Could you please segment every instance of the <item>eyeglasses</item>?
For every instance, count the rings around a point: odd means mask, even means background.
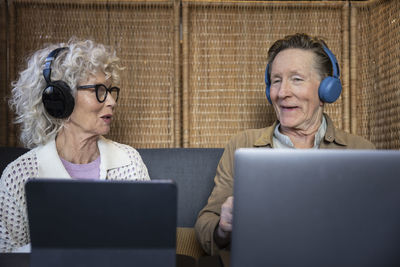
[[[78,90],[83,89],[88,89],[93,88],[95,89],[96,97],[98,101],[98,102],[103,103],[106,99],[109,92],[114,99],[116,103],[118,100],[120,88],[116,87],[112,87],[108,88],[103,84],[96,84],[94,85],[90,85],[78,86],[77,88]]]

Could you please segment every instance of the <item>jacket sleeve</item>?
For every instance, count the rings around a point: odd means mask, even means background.
[[[214,181],[215,185],[206,205],[199,213],[195,226],[196,235],[203,248],[208,254],[213,255],[218,254],[219,249],[214,240],[214,231],[219,222],[220,214],[222,205],[228,197],[233,195],[233,173],[234,153],[236,148],[235,141],[231,140],[226,147],[219,163]]]
[[[4,171],[0,180],[0,252],[10,252],[29,243],[30,242],[28,228],[27,213],[26,215],[25,201],[24,184],[27,179],[24,174],[21,167],[16,164],[10,164]]]

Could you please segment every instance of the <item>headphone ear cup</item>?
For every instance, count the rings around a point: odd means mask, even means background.
[[[266,96],[270,104],[272,104],[272,102],[270,96],[270,84],[267,84],[266,87]]]
[[[269,65],[267,65],[265,73],[265,77],[266,91],[266,96],[270,104],[272,104],[270,96],[270,85],[271,87],[269,76]]]
[[[266,88],[266,96],[270,104],[272,104],[270,96],[270,85],[267,85]]]
[[[342,89],[341,81],[337,78],[329,76],[322,80],[320,84],[318,92],[320,100],[327,103],[332,103],[336,101],[339,97],[341,93]]]
[[[48,113],[53,117],[57,118],[62,119],[66,118],[70,116],[74,108],[75,100],[71,93],[71,89],[65,82],[61,81],[55,81],[48,83],[45,89],[42,94],[42,101],[45,108]]]

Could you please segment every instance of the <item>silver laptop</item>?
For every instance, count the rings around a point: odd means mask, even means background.
[[[234,214],[231,250],[231,263],[233,267],[252,266],[400,266],[400,151],[338,150],[275,150],[259,149],[238,149],[235,154]]]
[[[30,233],[32,249],[30,260],[32,267],[63,266],[111,266],[115,267],[124,266],[176,266],[176,230],[177,208],[177,187],[172,181],[159,180],[146,182],[120,181],[94,181],[47,179],[32,179],[27,182],[26,191]]]

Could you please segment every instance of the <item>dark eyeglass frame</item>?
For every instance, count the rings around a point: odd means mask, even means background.
[[[88,85],[78,86],[77,88],[78,90],[94,88],[95,89],[96,97],[99,103],[103,103],[107,99],[108,93],[112,94],[112,91],[116,91],[117,92],[117,96],[116,99],[114,99],[116,103],[118,101],[120,88],[118,87],[108,87],[103,84],[95,84],[93,85]],[[101,86],[104,86],[102,87],[106,88],[106,92],[105,96],[103,100],[100,100],[99,96],[98,91]]]

